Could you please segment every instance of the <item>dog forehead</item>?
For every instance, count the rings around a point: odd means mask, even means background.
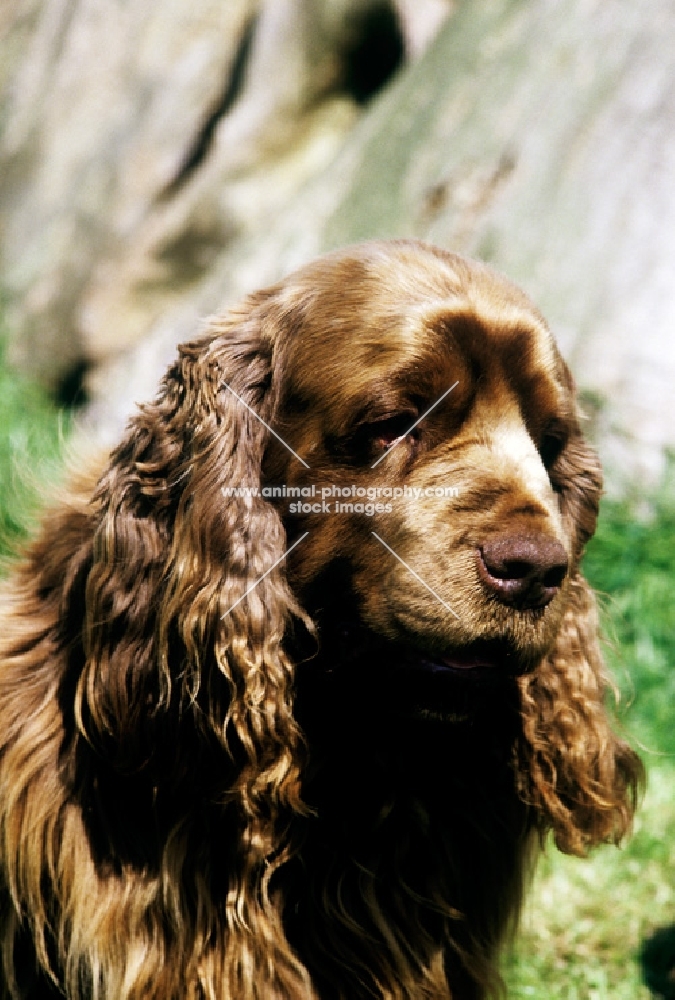
[[[363,387],[396,374],[402,379],[409,372],[411,378],[425,370],[442,370],[447,377],[480,379],[482,383],[497,381],[518,383],[525,392],[537,381],[541,392],[546,386],[565,388],[564,366],[551,335],[545,327],[523,312],[495,317],[465,301],[452,301],[428,303],[398,303],[396,310],[353,314],[346,310],[328,317],[301,333],[296,342],[295,361],[289,373],[296,389],[307,395],[359,394]]]
[[[543,317],[521,289],[487,266],[413,240],[372,242],[330,254],[301,269],[283,285],[284,312],[291,330],[288,343],[287,368],[297,393],[310,398],[360,394],[366,387],[391,372],[422,367],[470,364],[485,377],[498,370],[521,381],[535,377],[560,385],[565,382],[564,367]]]

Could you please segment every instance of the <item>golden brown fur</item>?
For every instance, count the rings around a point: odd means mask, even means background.
[[[597,459],[581,437],[570,376],[541,317],[522,293],[487,269],[413,240],[352,247],[315,262],[211,324],[206,335],[182,347],[154,403],[139,410],[105,469],[75,483],[69,500],[52,509],[4,589],[0,611],[0,862],[3,958],[8,989],[17,996],[44,997],[57,985],[71,1000],[450,1000],[478,1000],[500,989],[496,954],[516,918],[531,857],[549,829],[561,850],[581,854],[599,842],[619,840],[629,827],[641,766],[610,726],[592,594],[577,569],[583,546],[594,530],[601,479]],[[232,487],[311,485],[457,487],[456,497],[392,500],[390,512],[290,513],[288,498],[224,495]],[[457,385],[409,434],[404,432],[456,381]],[[306,461],[307,469],[265,425]]]

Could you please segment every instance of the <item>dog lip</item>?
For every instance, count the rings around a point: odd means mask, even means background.
[[[418,657],[416,666],[427,672],[439,674],[453,672],[467,674],[479,673],[496,670],[497,664],[493,661],[488,661],[487,658],[470,655],[462,655],[458,652],[451,655],[445,655],[432,658],[425,656]]]
[[[485,674],[499,672],[512,674],[522,672],[512,651],[503,643],[484,642],[456,648],[442,653],[421,653],[417,651],[412,653],[410,661],[420,669],[433,673]]]
[[[521,660],[507,641],[500,639],[481,639],[464,645],[436,651],[419,645],[414,641],[385,643],[380,647],[380,655],[384,654],[384,661],[401,669],[429,675],[484,678],[521,675],[529,669]],[[373,648],[374,635],[362,622],[342,620],[338,629],[339,645],[346,643],[351,651],[351,656],[361,657]],[[375,651],[379,644],[375,639]]]

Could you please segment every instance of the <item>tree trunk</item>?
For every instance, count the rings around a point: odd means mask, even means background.
[[[525,287],[546,315],[577,376],[606,463],[618,474],[659,476],[665,448],[675,446],[675,425],[667,410],[675,374],[675,167],[675,18],[671,0],[653,0],[648,12],[623,0],[461,0],[421,57],[448,7],[436,0],[392,6],[373,0],[290,0],[198,2],[160,8],[86,0],[53,0],[43,11],[15,85],[0,149],[0,200],[5,206],[2,244],[15,357],[51,363],[57,342],[68,341],[58,378],[78,359],[93,365],[89,378],[97,422],[113,436],[133,401],[147,396],[178,341],[193,335],[203,317],[328,248],[373,236],[415,235],[486,260]],[[82,92],[93,88],[98,100],[86,102]],[[48,52],[37,72],[34,53]],[[59,24],[47,40],[48,18]]]

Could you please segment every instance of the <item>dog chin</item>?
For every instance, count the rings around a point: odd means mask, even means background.
[[[319,654],[304,660],[298,675],[299,688],[309,684],[314,688],[324,688],[326,701],[334,700],[333,710],[344,699],[350,706],[349,711],[369,715],[414,719],[435,723],[462,724],[482,716],[516,691],[516,678],[532,669],[535,664],[519,655],[510,643],[500,640],[479,640],[460,647],[432,649],[410,641],[398,642],[385,639],[358,622],[342,622],[334,629],[321,629]]]

